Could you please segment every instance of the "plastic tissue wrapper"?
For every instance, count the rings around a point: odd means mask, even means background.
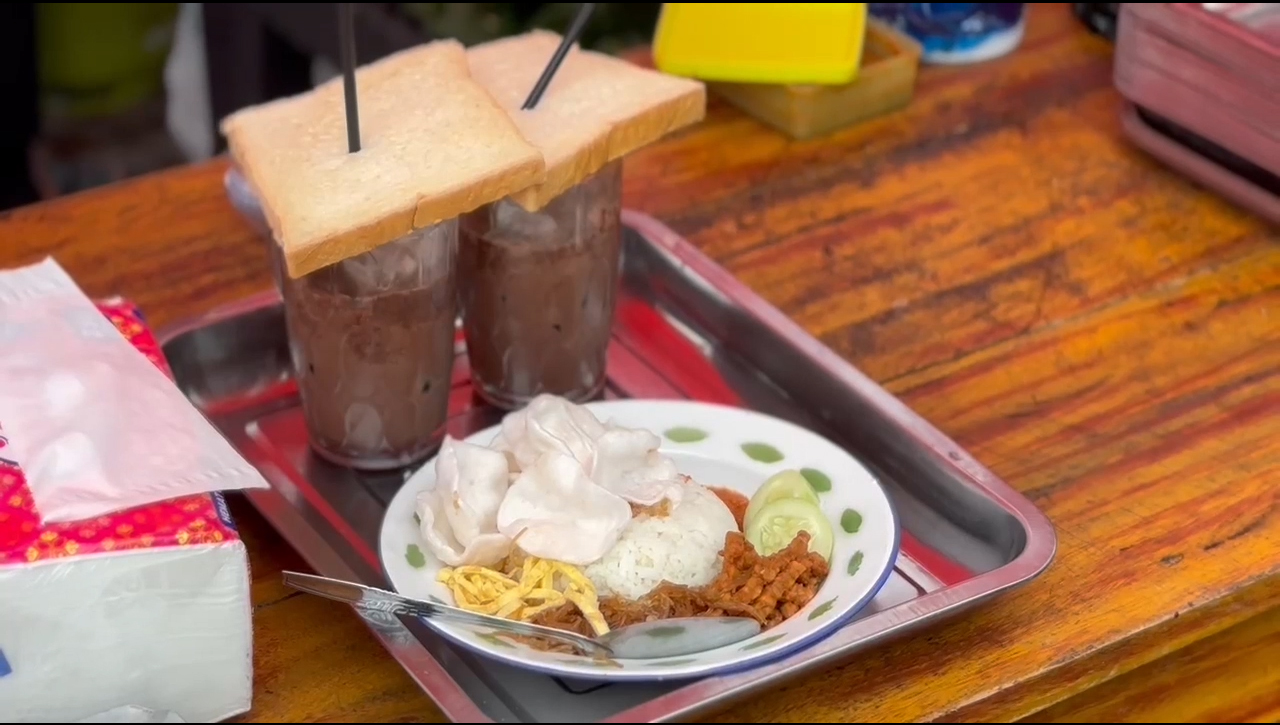
[[[22,470],[0,461],[0,722],[216,722],[249,710],[252,691],[252,638],[247,555],[220,494],[200,493],[73,523],[41,524]],[[168,374],[158,346],[133,306],[119,301],[89,308],[138,349],[138,359]],[[136,718],[147,709],[170,713],[162,720]],[[0,357],[8,355],[16,343],[0,346]],[[126,708],[129,718],[116,719],[116,708]]]
[[[59,265],[51,259],[36,265],[0,273],[0,405],[0,424],[9,443],[7,456],[23,468],[40,518],[46,523],[83,520],[192,493],[267,487],[266,481],[185,398],[175,385],[114,329]]]

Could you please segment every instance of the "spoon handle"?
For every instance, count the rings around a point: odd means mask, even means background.
[[[391,592],[335,579],[289,571],[284,571],[284,584],[303,592],[346,603],[361,609],[467,625],[480,625],[511,634],[551,639],[571,645],[588,656],[596,654],[612,655],[611,649],[602,643],[567,631],[471,612],[458,608],[423,600],[413,599]]]

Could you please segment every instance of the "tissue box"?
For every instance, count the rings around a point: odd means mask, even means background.
[[[41,526],[20,470],[4,457],[5,438],[0,434],[0,722],[73,722],[126,704],[172,712],[189,722],[216,722],[249,710],[252,691],[251,611],[247,555],[220,494],[192,496],[80,522]],[[169,374],[158,346],[135,307],[121,300],[98,304],[100,309],[144,355]]]

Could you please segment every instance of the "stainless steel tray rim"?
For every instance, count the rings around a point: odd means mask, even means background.
[[[1056,534],[1049,518],[1025,497],[1002,480],[924,418],[810,334],[793,320],[774,307],[696,248],[686,243],[671,229],[651,216],[632,210],[623,210],[623,223],[633,228],[703,279],[707,286],[729,301],[750,311],[770,328],[801,345],[802,351],[851,387],[892,413],[895,421],[929,444],[929,450],[946,450],[946,464],[960,469],[974,486],[984,491],[1017,513],[1021,522],[1039,536],[1029,537],[1027,549],[1019,559],[1030,553],[1051,559],[1056,549]]]
[[[1037,507],[916,413],[798,325],[661,222],[639,211],[623,210],[623,221],[699,277],[706,288],[715,289],[719,296],[752,312],[762,323],[797,343],[802,351],[850,387],[879,404],[898,423],[929,444],[929,450],[946,450],[946,464],[959,469],[971,484],[1002,503],[1030,533],[1024,548],[1014,560],[993,570],[899,606],[923,611],[915,619],[941,619],[956,609],[966,607],[996,587],[1004,589],[1014,588],[1036,577],[1050,565],[1056,553],[1057,541],[1052,523]],[[883,629],[882,620],[892,614],[894,608],[851,623],[815,644],[784,659],[735,674],[715,676],[654,699],[609,718],[606,722],[668,721],[689,714],[688,705],[714,684],[722,684],[731,678],[737,680],[717,694],[740,693],[788,666],[791,659],[803,656],[806,661],[837,659],[846,643],[868,640]],[[653,718],[650,713],[664,709],[676,710],[665,718]]]
[[[659,722],[683,720],[733,696],[755,690],[766,681],[776,682],[786,670],[800,671],[848,658],[850,650],[894,636],[903,625],[937,620],[1032,579],[1052,563],[1058,543],[1051,522],[1031,502],[988,470],[931,424],[800,327],[663,224],[642,213],[624,209],[623,224],[639,233],[651,250],[645,254],[661,256],[683,273],[680,283],[693,283],[700,293],[717,302],[741,308],[856,395],[876,406],[883,419],[914,441],[955,483],[994,503],[1026,533],[1022,549],[994,569],[976,569],[970,577],[921,594],[906,602],[880,609],[779,660],[739,672],[688,682],[680,687],[596,720],[602,722]],[[388,650],[432,696],[448,718],[463,722],[493,722],[483,697],[475,701],[449,668],[466,664],[416,645],[397,644],[387,633],[366,622]],[[248,496],[278,530],[285,520],[302,542],[281,531],[314,568],[331,576],[341,576],[344,569],[356,576],[318,531],[297,531],[298,525],[309,526],[279,492],[268,491]],[[157,335],[162,347],[190,332],[281,304],[274,287],[191,320],[163,327]],[[900,546],[904,523],[896,501],[890,500]],[[415,636],[398,621],[392,637]],[[318,546],[303,546],[309,537],[321,539]],[[474,675],[460,670],[459,676]]]

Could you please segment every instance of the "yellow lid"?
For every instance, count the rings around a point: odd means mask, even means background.
[[[858,75],[866,27],[867,3],[664,3],[658,20],[653,49],[655,66],[663,72],[710,81],[783,84],[847,84]]]

